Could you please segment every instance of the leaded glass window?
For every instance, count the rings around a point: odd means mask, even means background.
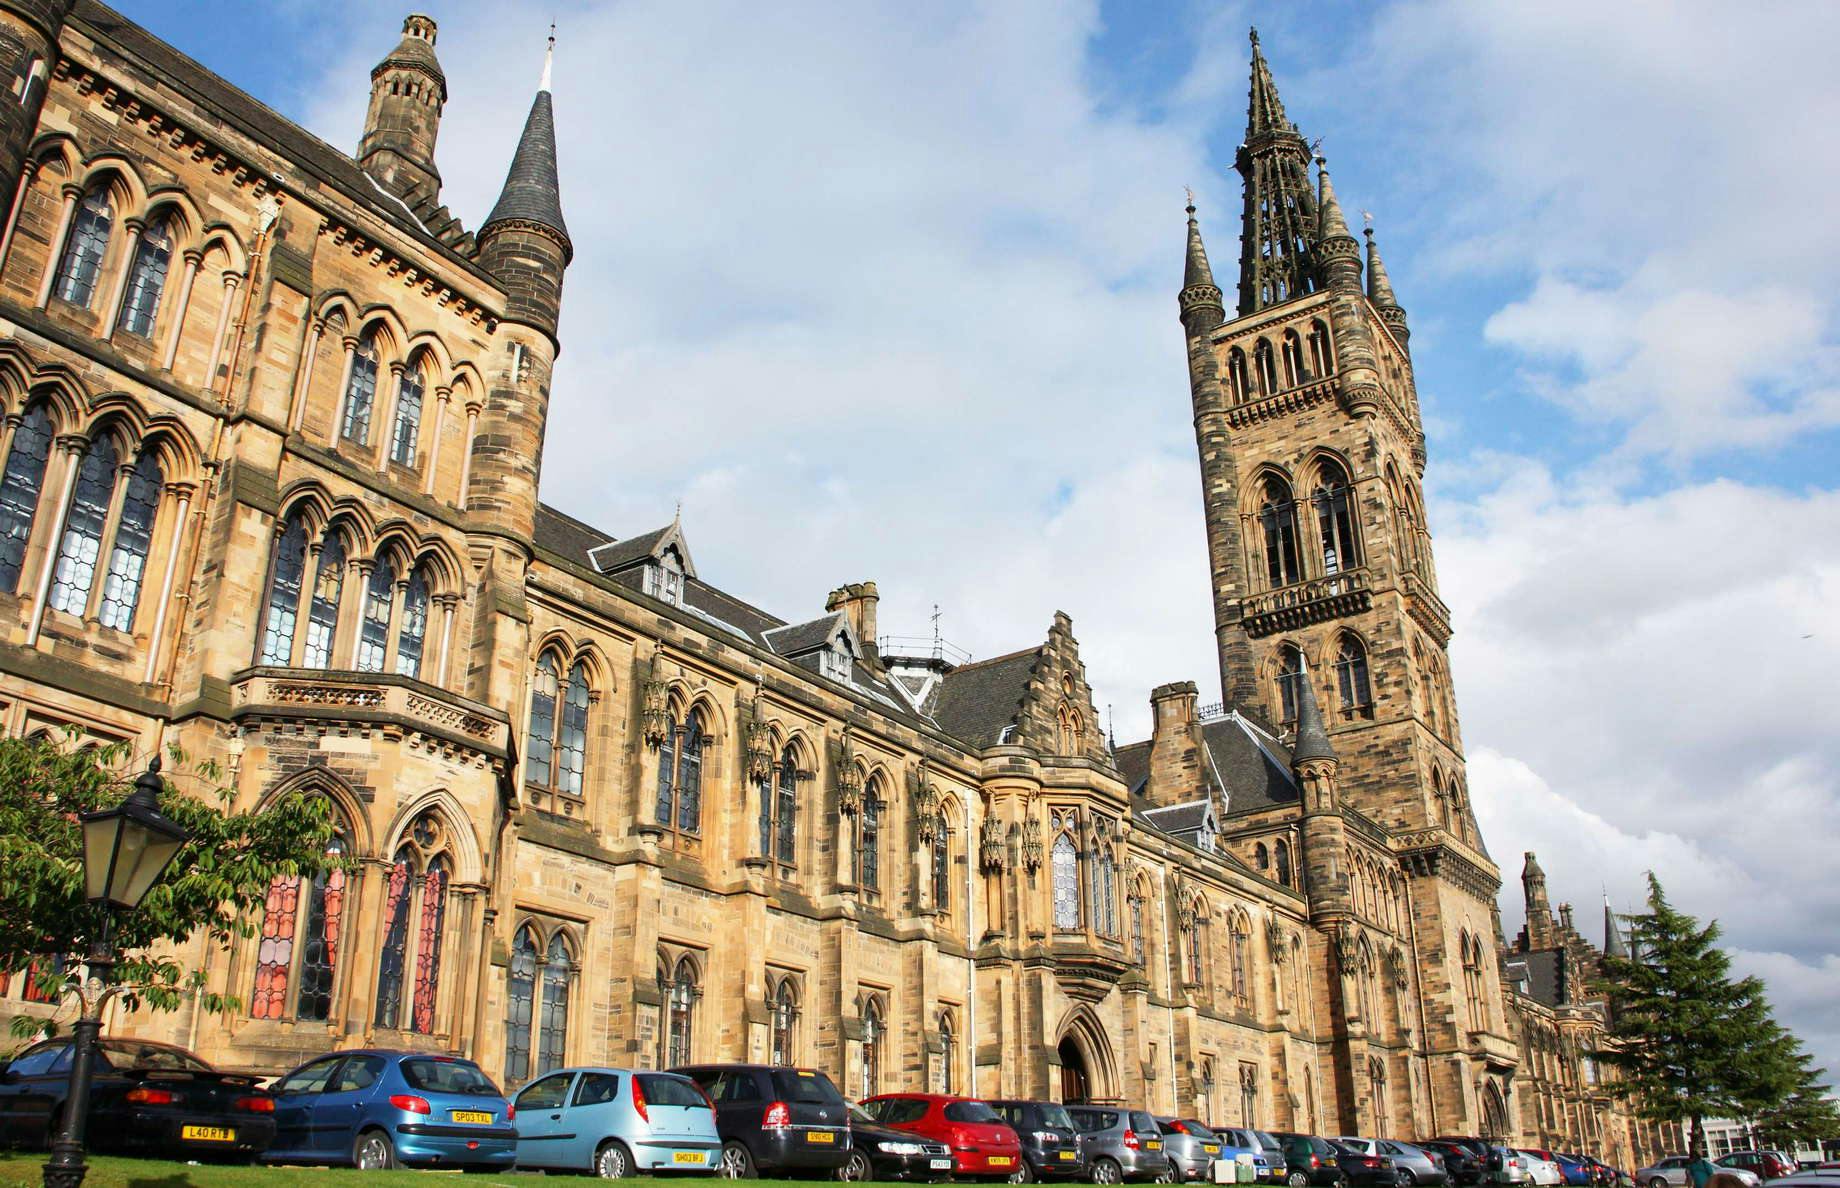
[[[539,1075],[561,1068],[566,1062],[566,1041],[572,962],[567,944],[560,932],[550,938],[542,980],[542,997],[537,1062]]]
[[[532,1025],[536,985],[537,955],[533,930],[529,925],[521,926],[514,937],[507,981],[507,1002],[505,1076],[508,1081],[522,1081],[531,1076]]]
[[[786,1066],[795,1063],[794,1039],[798,1013],[796,994],[789,978],[781,978],[773,998],[771,1025],[771,1062],[776,1065]]]
[[[1344,710],[1354,711],[1373,704],[1366,652],[1359,641],[1346,635],[1341,642],[1336,664],[1341,705]]]
[[[114,486],[118,455],[113,442],[105,435],[89,445],[81,461],[57,557],[47,605],[52,609],[79,616],[84,613],[95,576]]]
[[[1301,652],[1293,646],[1285,645],[1281,650],[1277,678],[1280,706],[1280,722],[1291,723],[1296,721],[1298,713],[1299,682],[1304,678]]]
[[[412,1022],[413,1031],[423,1034],[433,1034],[439,986],[448,880],[447,859],[440,857],[431,862],[424,876],[422,887],[418,952]]]
[[[1316,515],[1324,574],[1334,574],[1359,564],[1356,549],[1350,485],[1346,474],[1339,466],[1324,463],[1319,483],[1312,496]]]
[[[161,219],[144,229],[137,243],[124,296],[119,325],[124,332],[144,338],[151,336],[165,282],[169,271],[173,247],[170,219]]]
[[[872,1096],[879,1091],[881,1056],[884,1034],[883,1013],[878,999],[870,998],[865,1003],[863,1014],[862,1065],[862,1097]]]
[[[306,531],[304,521],[297,515],[289,520],[276,542],[269,592],[263,618],[262,647],[259,662],[265,665],[286,665],[290,663],[306,559]]]
[[[87,308],[92,300],[112,229],[113,212],[106,190],[100,186],[84,196],[77,208],[54,281],[53,292],[61,300]]]
[[[421,369],[412,367],[402,373],[391,436],[391,460],[405,466],[415,465],[424,394],[424,382]]]
[[[700,802],[702,755],[704,744],[703,718],[700,710],[693,709],[687,716],[682,728],[677,760],[678,764],[676,825],[680,832],[696,833],[700,825]]]
[[[113,542],[99,610],[101,625],[123,631],[132,629],[151,545],[163,478],[157,459],[150,453],[144,452],[129,473]]]
[[[42,402],[29,408],[14,431],[4,470],[0,475],[0,588],[10,593],[17,592],[25,553],[39,502],[53,438],[52,422],[46,406]]]
[[[412,572],[405,591],[401,623],[398,634],[396,670],[398,674],[413,678],[419,678],[425,647],[430,605],[430,594],[425,568],[418,565]]]
[[[354,349],[349,377],[346,388],[341,436],[360,445],[368,445],[379,367],[376,337],[373,332],[365,334]]]
[[[1266,480],[1259,516],[1262,529],[1268,581],[1271,587],[1287,585],[1300,579],[1296,537],[1296,507],[1289,488],[1279,479],[1272,477]]]
[[[386,923],[383,947],[380,955],[379,978],[375,1022],[378,1027],[396,1028],[400,1016],[407,950],[410,907],[410,884],[412,876],[412,854],[406,847],[399,852],[389,874],[383,917]]]
[[[689,1063],[692,1057],[692,1045],[695,1001],[698,995],[695,969],[689,957],[679,958],[669,983],[662,988],[665,992],[667,1016],[665,1060],[665,1067],[676,1067]]]
[[[588,713],[590,699],[586,663],[578,661],[571,671],[563,703],[557,761],[556,787],[562,792],[577,796],[583,793]]]
[[[951,831],[942,821],[937,828],[933,849],[932,873],[934,904],[937,911],[944,913],[949,911],[951,899],[950,890],[950,859]]]
[[[1061,831],[1053,843],[1050,860],[1054,925],[1058,931],[1077,931],[1080,927],[1079,869],[1077,848],[1070,834]]]
[[[330,1013],[333,969],[342,911],[345,871],[337,866],[309,880],[296,875],[278,875],[272,882],[265,900],[251,1004],[251,1018],[278,1019],[286,1017],[289,1004],[289,989],[298,976],[293,1003],[296,1018],[322,1022]],[[327,853],[335,862],[344,856],[344,842],[335,836],[328,844]]]
[[[337,533],[328,533],[320,549],[309,608],[309,618],[302,662],[304,667],[323,669],[331,665],[346,560],[344,545]]]
[[[553,654],[546,652],[539,660],[532,684],[526,774],[527,781],[544,787],[551,786],[556,717],[560,689],[556,663]]]
[[[777,773],[777,855],[780,862],[791,865],[795,860],[798,774],[795,749],[788,745],[783,751]]]
[[[288,982],[292,967],[295,929],[301,878],[295,875],[281,875],[272,880],[265,902],[262,929],[258,946],[254,989],[251,1000],[251,1017],[259,1019],[280,1019],[285,1013]]]
[[[1133,893],[1129,898],[1131,952],[1134,961],[1141,966],[1146,960],[1145,940],[1144,899],[1141,894]]]
[[[299,1019],[321,1021],[329,1019],[343,921],[342,912],[346,890],[347,871],[340,866],[324,873],[312,880],[305,923],[301,936],[300,979],[296,1014]],[[346,847],[341,839],[334,838],[328,846],[328,854],[336,859],[343,859]]]
[[[396,571],[389,561],[379,559],[369,577],[366,587],[355,668],[359,671],[382,672],[386,659],[393,605]]]
[[[951,1094],[955,1092],[955,1068],[957,1052],[955,1025],[949,1012],[942,1012],[939,1019],[940,1065],[940,1093]]]
[[[1198,904],[1193,908],[1193,918],[1186,931],[1189,982],[1199,985],[1204,980],[1204,945],[1205,925],[1204,920],[1205,906]]]
[[[656,823],[667,827],[671,824],[673,816],[673,792],[676,773],[677,727],[673,725],[665,731],[659,749],[655,813]]]
[[[859,845],[860,883],[866,889],[879,891],[879,845],[882,802],[879,782],[871,787],[860,806],[860,841]]]

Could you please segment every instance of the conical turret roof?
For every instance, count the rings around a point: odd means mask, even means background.
[[[499,198],[481,228],[481,235],[495,223],[510,221],[530,222],[553,231],[567,244],[569,237],[561,207],[550,78],[550,56],[546,55],[542,84],[534,99]]]
[[[1379,253],[1372,226],[1363,229],[1366,240],[1368,272],[1368,297],[1377,308],[1400,308]]]
[[[1329,739],[1315,694],[1313,682],[1306,663],[1297,676],[1298,717],[1296,737],[1291,749],[1294,763],[1310,760],[1337,760],[1337,755]]]
[[[1184,288],[1200,285],[1216,286],[1197,221],[1195,207],[1192,203],[1186,207],[1187,217],[1187,245],[1184,283]]]

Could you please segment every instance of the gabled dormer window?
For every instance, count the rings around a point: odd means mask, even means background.
[[[675,548],[671,548],[645,567],[644,592],[670,604],[681,606],[684,574],[681,558]]]
[[[820,673],[827,678],[847,683],[851,680],[853,657],[847,637],[840,635],[819,654]]]

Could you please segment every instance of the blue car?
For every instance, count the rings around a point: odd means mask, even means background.
[[[357,1050],[316,1058],[273,1083],[275,1136],[264,1158],[270,1162],[347,1164],[363,1169],[389,1169],[401,1163],[501,1170],[515,1163],[518,1137],[512,1109],[493,1082],[471,1060],[390,1050]]]
[[[1554,1160],[1559,1166],[1565,1185],[1586,1188],[1596,1182],[1596,1174],[1595,1169],[1574,1156],[1554,1152]]]
[[[714,1175],[721,1167],[723,1149],[712,1104],[695,1082],[684,1076],[668,1073],[594,1067],[562,1070],[537,1079],[518,1093],[515,1103],[518,1126],[517,1164],[522,1167],[591,1172],[615,1180],[639,1171],[664,1170]]]

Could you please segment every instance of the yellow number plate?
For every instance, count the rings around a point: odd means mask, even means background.
[[[1218,1154],[1219,1150],[1218,1145],[1214,1145],[1204,1144],[1202,1149],[1206,1154],[1213,1155]]]
[[[808,1131],[806,1136],[809,1143],[830,1144],[836,1142],[834,1133],[827,1131]]]
[[[450,1118],[455,1123],[478,1124],[490,1124],[493,1120],[493,1116],[490,1112],[455,1110],[450,1112]]]
[[[1058,1153],[1058,1158],[1063,1161],[1072,1161],[1076,1159],[1076,1153],[1069,1151],[1062,1151]]]
[[[184,1125],[181,1129],[181,1140],[191,1140],[217,1142],[235,1142],[236,1134],[234,1129],[229,1128],[193,1125]]]
[[[988,1159],[989,1166],[996,1167],[1008,1167],[1012,1162],[1011,1157],[1003,1156],[993,1156]]]
[[[1163,1145],[1160,1141],[1147,1141],[1144,1145],[1146,1150],[1160,1150]]]
[[[702,1152],[685,1152],[681,1151],[674,1153],[673,1159],[675,1164],[686,1164],[701,1165],[705,1162]]]

